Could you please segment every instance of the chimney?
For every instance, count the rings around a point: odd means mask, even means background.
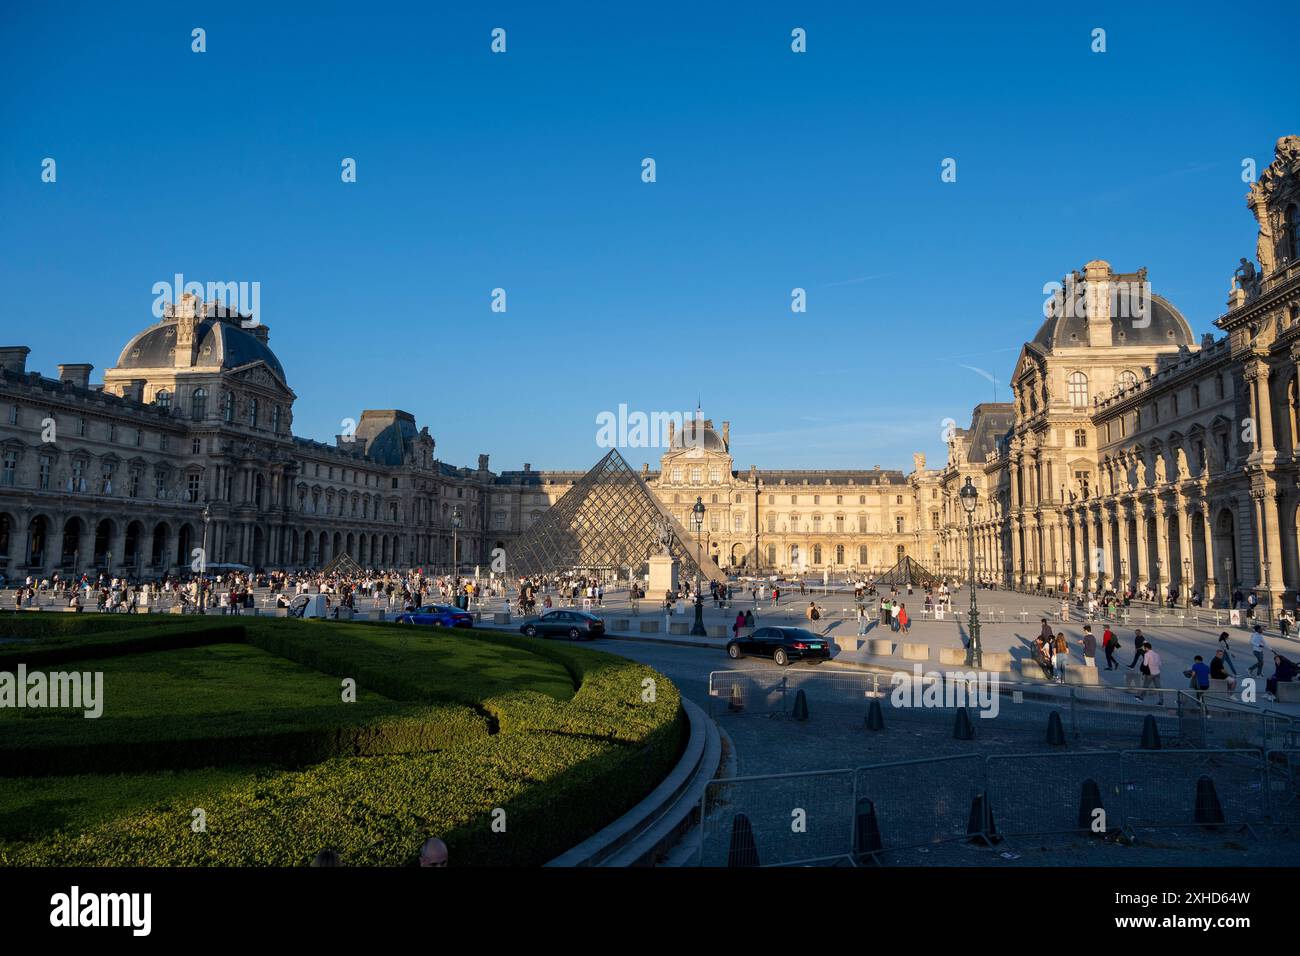
[[[730,425],[729,421],[723,421],[722,426],[722,440],[725,448],[729,450],[729,431]]]
[[[130,400],[143,403],[144,390],[146,382],[144,379],[133,379],[121,386],[121,396]]]
[[[668,424],[668,445],[670,449],[674,446],[675,432],[675,421],[669,417]]]
[[[0,368],[21,375],[26,375],[26,360],[31,348],[24,346],[11,346],[7,347],[0,347]]]
[[[89,387],[89,378],[94,366],[90,364],[61,364],[57,366],[59,381],[85,389]]]
[[[524,473],[531,473],[531,463],[525,463],[523,467]]]
[[[1112,283],[1112,271],[1109,263],[1103,260],[1093,260],[1084,266],[1084,276],[1086,283],[1084,302],[1087,316],[1088,340],[1086,344],[1092,347],[1107,347],[1113,345],[1111,317]]]
[[[478,457],[478,469],[480,472],[484,472],[488,471],[489,455],[485,454],[480,454]]]

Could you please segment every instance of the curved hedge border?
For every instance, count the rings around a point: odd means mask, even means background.
[[[336,847],[349,865],[410,865],[425,834],[437,833],[450,844],[453,865],[539,865],[574,845],[630,808],[670,771],[683,746],[686,728],[676,687],[651,668],[602,652],[520,636],[456,631],[453,639],[494,642],[522,649],[565,666],[579,688],[569,702],[522,690],[475,703],[495,722],[495,734],[461,740],[438,752],[332,758],[304,770],[260,776],[222,792],[218,805],[207,807],[208,831],[197,835],[190,830],[190,806],[161,806],[128,814],[78,835],[59,833],[39,841],[0,846],[0,865],[304,865],[322,846]],[[225,618],[222,626],[242,629],[246,642],[327,673],[345,674],[394,699],[466,705],[467,700],[433,700],[407,675],[389,673],[380,666],[391,651],[349,641],[344,630],[332,624],[250,619],[236,624]],[[505,810],[506,832],[493,830],[493,810]]]

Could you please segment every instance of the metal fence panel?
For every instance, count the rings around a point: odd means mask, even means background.
[[[986,790],[985,758],[978,754],[897,762],[861,768],[856,771],[858,799],[870,800],[879,831],[882,852],[967,838],[974,798]]]
[[[1183,749],[1152,751],[1123,751],[1122,756],[1125,824],[1130,827],[1174,827],[1222,824],[1250,824],[1266,821],[1267,772],[1262,755],[1258,750]]]
[[[733,865],[804,865],[850,855],[853,847],[854,795],[854,770],[844,770],[735,778],[711,781],[706,787],[701,810],[702,847],[701,866],[718,867]],[[733,860],[731,849],[738,816],[746,818],[756,858]]]
[[[1122,826],[1121,753],[1114,751],[1074,751],[1013,755],[991,755],[987,757],[988,791],[996,832],[1005,836],[1074,832],[1086,832],[1091,829],[1093,803],[1089,800],[1081,827],[1080,816],[1085,780],[1095,781],[1105,814],[1102,823],[1105,830]]]
[[[1269,751],[1267,755],[1269,786],[1268,799],[1270,819],[1274,822],[1292,825],[1300,824],[1300,748],[1287,748]]]

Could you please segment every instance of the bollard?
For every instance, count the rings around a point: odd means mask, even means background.
[[[801,688],[797,692],[792,712],[792,719],[800,721],[808,720],[809,715],[809,710],[805,691]]]
[[[884,729],[883,713],[883,709],[879,699],[872,699],[869,706],[869,710],[865,720],[865,725],[868,730],[879,731]]]
[[[953,734],[954,739],[961,740],[971,740],[975,738],[975,734],[974,727],[967,708],[964,706],[958,708],[956,713]]]
[[[745,814],[738,814],[734,817],[729,847],[727,864],[728,868],[755,867],[760,866],[757,848],[750,822]]]
[[[968,821],[968,832],[969,842],[992,846],[1001,841],[1001,837],[997,835],[991,807],[986,792],[982,791],[974,795]]]
[[[1161,749],[1161,741],[1158,727],[1154,715],[1148,714],[1144,720],[1141,741],[1141,749],[1150,750],[1157,750]]]
[[[1046,741],[1048,745],[1055,746],[1066,746],[1066,739],[1062,721],[1059,711],[1053,710],[1049,715]]]
[[[1225,816],[1212,778],[1207,775],[1202,775],[1197,781],[1194,819],[1197,824],[1221,824],[1225,822]]]
[[[859,798],[856,807],[854,837],[854,849],[859,864],[866,857],[882,851],[883,844],[873,802],[867,798]]]
[[[1095,780],[1089,778],[1083,780],[1078,815],[1078,825],[1080,829],[1092,831],[1092,822],[1095,811],[1100,809],[1105,813],[1099,787]],[[1105,830],[1094,835],[1104,835]]]

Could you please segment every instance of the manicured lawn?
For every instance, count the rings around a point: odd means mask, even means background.
[[[89,721],[77,711],[0,711],[0,865],[305,865],[321,847],[336,847],[350,865],[407,865],[426,834],[446,837],[458,865],[538,864],[570,847],[637,801],[667,772],[680,750],[684,725],[675,687],[648,667],[578,646],[498,633],[252,618],[177,622],[123,618],[110,627],[100,617],[35,628],[28,646],[0,645],[0,670],[12,670],[19,659],[46,659],[29,670],[104,672],[104,717]],[[207,832],[195,833],[190,825],[195,806],[207,812]],[[356,680],[358,702],[341,701],[342,679]],[[498,810],[507,814],[504,834],[491,826]]]

